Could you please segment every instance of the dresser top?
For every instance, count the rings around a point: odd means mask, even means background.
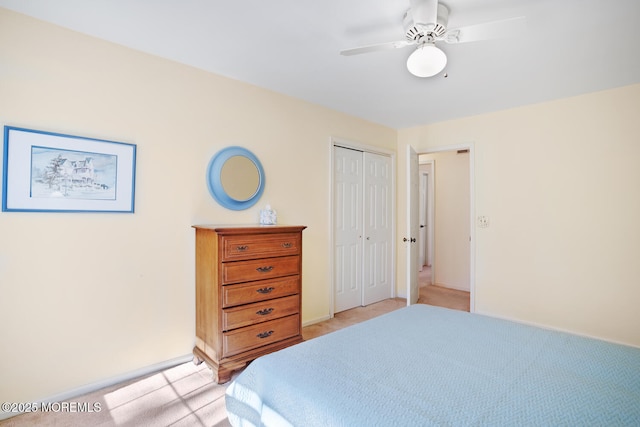
[[[274,233],[297,232],[304,230],[307,226],[293,225],[272,225],[250,224],[237,224],[221,225],[205,224],[203,225],[193,225],[192,227],[196,229],[201,229],[212,230],[220,234],[245,234],[250,233],[263,234]]]

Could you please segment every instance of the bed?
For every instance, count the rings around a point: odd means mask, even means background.
[[[479,315],[421,304],[417,304],[261,357],[252,362],[227,388],[226,403],[229,419],[233,426],[475,426],[576,426],[640,426],[640,349]]]

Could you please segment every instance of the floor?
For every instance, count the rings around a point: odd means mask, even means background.
[[[426,304],[450,308],[470,312],[470,292],[458,290],[445,287],[435,284],[429,285],[432,280],[430,267],[424,266],[422,271],[418,274],[419,292],[419,296],[418,303]]]
[[[72,405],[101,409],[93,412],[74,412],[68,411],[38,412],[21,415],[0,422],[0,426],[87,426],[209,426],[226,427],[230,425],[226,415],[224,396],[228,383],[220,385],[211,381],[211,373],[204,363],[198,366],[188,362],[160,372],[113,386],[73,399]],[[406,306],[406,299],[392,298],[364,307],[359,307],[338,313],[332,319],[304,327],[302,333],[305,340],[316,337]],[[469,311],[469,293],[434,285],[426,285],[430,280],[430,269],[425,269],[419,274],[420,294],[418,302],[461,310]]]
[[[304,339],[310,339],[345,327],[394,310],[406,306],[406,299],[402,298],[392,298],[364,307],[359,307],[334,314],[334,318],[329,320],[311,325],[303,328],[303,335]],[[438,306],[470,312],[470,296],[469,292],[452,289],[437,285],[428,285],[431,281],[431,269],[425,266],[418,276],[419,288],[419,296],[418,303]]]

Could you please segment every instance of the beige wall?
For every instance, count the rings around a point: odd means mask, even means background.
[[[306,225],[303,248],[303,322],[309,322],[329,316],[328,256],[331,136],[395,150],[396,131],[281,95],[111,44],[0,9],[0,124],[133,143],[138,148],[135,214],[0,213],[0,343],[0,401],[20,402],[33,401],[191,353],[194,340],[194,233],[190,226],[197,223],[256,223],[259,208],[269,203],[277,210],[279,223]],[[266,173],[266,189],[257,206],[241,213],[218,206],[206,190],[205,171],[212,154],[229,145],[241,145],[253,151],[261,160]]]
[[[470,291],[470,207],[469,153],[460,153],[455,150],[420,155],[420,161],[427,160],[434,160],[434,172],[432,176],[434,180],[434,240],[433,283],[442,286],[465,291]]]
[[[398,152],[403,154],[398,162],[398,231],[406,228],[406,189],[406,145],[410,144],[419,152],[438,147],[474,144],[475,215],[489,215],[490,227],[476,230],[475,309],[480,312],[640,346],[640,309],[640,264],[636,259],[640,253],[640,168],[637,163],[640,158],[640,84],[627,87],[500,112],[403,130],[399,132]],[[405,283],[406,271],[398,269],[398,286]],[[398,265],[405,265],[405,251],[398,249]]]

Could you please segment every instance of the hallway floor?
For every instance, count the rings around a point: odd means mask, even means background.
[[[431,281],[431,268],[425,266],[418,276],[419,288],[419,296],[418,303],[433,305],[470,312],[470,294],[469,292],[448,288],[437,285],[428,285]]]

